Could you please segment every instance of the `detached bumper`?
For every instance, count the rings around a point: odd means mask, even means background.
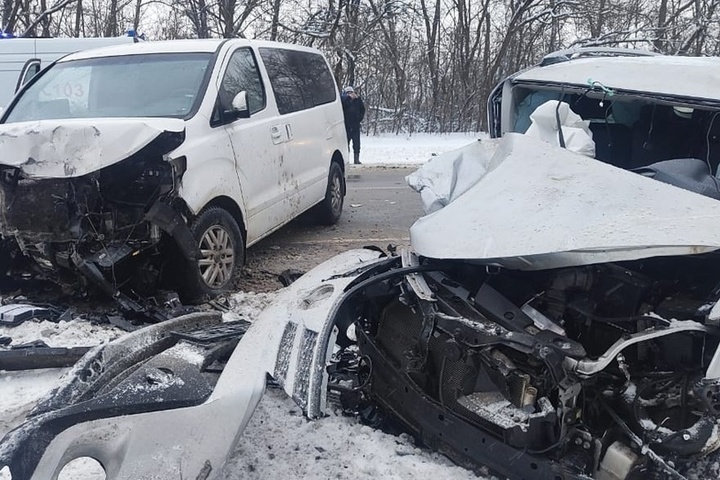
[[[217,477],[221,466],[232,452],[263,394],[267,375],[271,374],[311,417],[318,417],[323,410],[327,377],[325,367],[328,351],[333,345],[333,316],[342,301],[345,288],[362,272],[380,261],[378,251],[354,250],[338,256],[317,267],[282,292],[245,332],[241,325],[228,326],[217,314],[191,314],[139,330],[89,352],[73,369],[66,384],[37,406],[25,423],[7,435],[0,443],[0,467],[9,466],[13,480],[45,480],[55,478],[67,463],[79,457],[93,457],[101,463],[109,480],[148,478],[187,478],[209,480]],[[239,337],[239,342],[219,375],[216,361]],[[237,335],[213,342],[213,333],[224,328],[237,328]]]

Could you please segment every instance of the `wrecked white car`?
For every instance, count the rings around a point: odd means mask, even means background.
[[[488,99],[488,122],[490,135],[497,138],[508,132],[524,133],[587,155],[624,169],[640,169],[643,174],[720,199],[720,194],[714,179],[720,159],[720,122],[716,121],[720,104],[720,92],[714,74],[720,66],[720,58],[708,58],[663,56],[635,50],[601,49],[583,49],[576,51],[561,51],[546,56],[539,65],[517,73],[499,84]]]
[[[593,135],[584,131],[585,117],[554,101],[555,135],[548,137],[545,109],[537,111],[539,135],[505,131],[501,139],[476,143],[433,159],[408,180],[421,194],[428,213],[410,228],[413,251],[387,257],[374,250],[352,250],[324,263],[288,287],[252,326],[220,323],[218,318],[194,316],[154,326],[89,353],[78,365],[66,386],[38,406],[26,423],[7,435],[0,446],[0,465],[9,465],[14,480],[54,478],[70,460],[85,455],[99,460],[110,479],[155,478],[220,478],[219,469],[247,422],[269,376],[300,404],[310,418],[319,417],[333,404],[378,426],[387,418],[398,421],[425,444],[468,466],[485,466],[512,479],[559,479],[710,478],[720,447],[720,202],[698,185],[713,185],[718,162],[706,141],[705,175],[692,176],[682,167],[668,172],[649,164],[638,173],[589,156]],[[577,90],[582,101],[602,102],[641,101],[667,113],[666,122],[681,114],[708,120],[699,136],[709,139],[719,105],[706,98],[623,90],[611,79],[599,79],[604,88]],[[570,136],[579,153],[560,147]],[[512,95],[515,79],[501,87]]]
[[[336,223],[343,207],[347,145],[338,90],[326,60],[316,49],[291,45],[235,39],[227,40],[152,42],[80,52],[64,57],[27,84],[3,113],[0,123],[0,233],[5,240],[2,274],[21,275],[30,272],[71,285],[92,286],[115,297],[130,311],[137,309],[135,294],[153,290],[159,283],[179,291],[190,302],[228,290],[244,261],[244,249],[312,207],[319,222]]]

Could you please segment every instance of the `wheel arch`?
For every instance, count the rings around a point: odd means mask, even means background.
[[[341,170],[343,174],[342,181],[342,191],[344,197],[347,193],[346,178],[346,173],[345,162],[342,154],[339,150],[335,150],[332,156],[330,165],[337,163]]]
[[[237,223],[243,238],[243,242],[247,245],[247,230],[244,218],[240,208],[232,198],[225,196],[219,196],[214,198],[204,206],[202,210],[204,210],[210,207],[218,207],[228,211]]]

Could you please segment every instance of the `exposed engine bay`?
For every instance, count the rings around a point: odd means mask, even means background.
[[[378,412],[398,421],[426,444],[440,450],[461,463],[483,465],[511,478],[683,478],[680,472],[686,463],[714,453],[720,448],[720,394],[719,313],[720,283],[716,275],[720,254],[643,260],[531,272],[519,272],[462,262],[432,260],[404,262],[404,268],[386,269],[354,286],[352,298],[342,307],[343,316],[338,343],[343,346],[330,368],[331,386],[344,408],[358,412],[371,422],[377,422]]]
[[[156,289],[164,276],[170,252],[192,256],[197,247],[182,215],[187,213],[177,195],[178,186],[185,169],[184,158],[168,161],[164,155],[184,142],[184,132],[165,131],[124,160],[78,176],[67,163],[65,176],[44,178],[29,174],[27,166],[0,165],[0,233],[5,240],[2,248],[0,266],[9,278],[22,279],[31,274],[60,284],[66,289],[82,292],[94,288],[118,300],[126,311],[144,314],[145,310],[137,301],[139,297]],[[29,161],[32,166],[42,161]]]

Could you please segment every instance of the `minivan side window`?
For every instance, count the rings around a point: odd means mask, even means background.
[[[272,48],[259,48],[260,55],[267,70],[280,114],[286,114],[335,101],[337,88],[332,75],[322,55],[310,52]]]
[[[233,53],[223,77],[219,90],[218,106],[213,117],[213,124],[219,123],[221,110],[231,110],[233,98],[243,90],[247,92],[247,100],[250,114],[253,114],[265,108],[266,104],[266,98],[258,67],[251,48],[240,48]]]

